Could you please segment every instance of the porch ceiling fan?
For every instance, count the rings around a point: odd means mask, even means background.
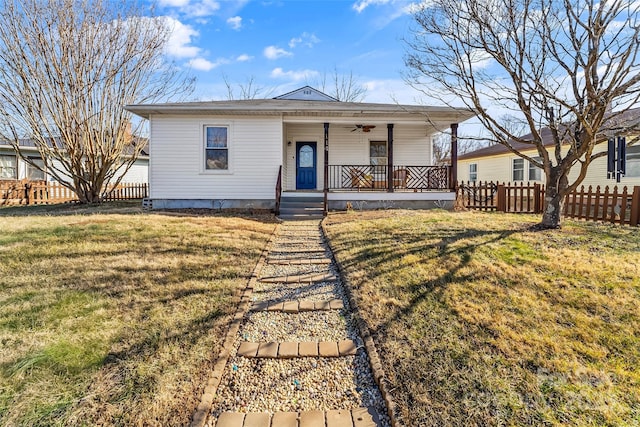
[[[372,129],[376,127],[375,125],[370,125],[356,124],[354,128],[350,131],[353,132],[359,130],[359,129],[363,131],[361,132],[370,132],[371,130]]]

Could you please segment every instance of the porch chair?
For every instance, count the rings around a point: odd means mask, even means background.
[[[407,184],[408,176],[409,174],[407,169],[398,169],[393,172],[393,184],[394,188],[407,188]]]
[[[350,171],[351,183],[351,187],[359,189],[362,188],[371,188],[373,183],[371,175],[366,174],[362,170],[352,169]]]

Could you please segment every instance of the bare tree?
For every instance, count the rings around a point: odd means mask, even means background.
[[[227,100],[234,100],[238,99],[243,100],[247,100],[270,97],[273,93],[274,89],[257,84],[254,76],[248,77],[245,83],[241,83],[233,84],[228,78],[226,74],[223,74],[222,77],[227,89]]]
[[[0,40],[0,137],[11,143],[18,152],[20,138],[29,138],[34,142],[44,162],[44,169],[58,181],[75,192],[82,203],[99,202],[104,195],[109,183],[117,184],[135,161],[144,145],[131,137],[132,115],[123,109],[123,105],[169,99],[190,89],[193,82],[164,60],[165,47],[171,30],[164,19],[140,16],[134,4],[103,0],[4,0],[1,13]],[[40,167],[27,158],[23,158],[35,167]]]
[[[560,226],[563,198],[583,181],[591,161],[605,153],[594,153],[594,146],[612,136],[637,132],[638,120],[628,111],[638,104],[640,96],[640,59],[638,55],[640,39],[640,3],[626,0],[603,1],[541,0],[433,0],[415,10],[414,17],[417,24],[412,39],[408,41],[409,51],[406,58],[410,80],[415,87],[450,104],[460,101],[476,111],[480,121],[495,141],[508,147],[512,152],[544,170],[546,178],[545,206],[540,228],[555,228]],[[493,112],[499,108],[508,110],[530,133],[529,139],[513,132],[513,120],[507,125]],[[513,147],[514,142],[523,143],[537,150],[540,160],[527,156]],[[541,134],[546,127],[552,132],[552,145],[546,147]],[[576,179],[569,183],[569,172],[573,167],[580,168]]]
[[[346,102],[359,102],[363,100],[367,92],[367,88],[361,84],[353,74],[353,72],[349,72],[349,74],[340,74],[335,67],[333,73],[329,75],[325,72],[314,85],[321,91],[331,96],[339,101]]]
[[[442,132],[433,137],[432,142],[433,161],[435,165],[450,165],[451,157],[451,136],[449,132]],[[474,137],[468,137],[458,136],[457,140],[458,154],[465,154],[489,145],[488,141],[479,139]]]

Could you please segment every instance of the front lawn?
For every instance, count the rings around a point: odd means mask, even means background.
[[[375,339],[401,415],[407,426],[486,426],[509,425],[640,426],[640,229],[628,227],[565,220],[562,230],[534,232],[527,229],[540,220],[538,216],[471,212],[455,213],[440,211],[393,211],[333,214],[327,220],[328,234],[355,289],[358,303]]]
[[[149,214],[125,203],[83,208],[71,206],[12,208],[0,209],[0,383],[0,425],[188,425],[219,351],[230,317],[235,310],[238,290],[245,285],[274,227],[270,218]]]

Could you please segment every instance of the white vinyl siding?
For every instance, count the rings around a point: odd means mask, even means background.
[[[202,199],[206,200],[263,199],[274,199],[278,168],[282,161],[282,124],[280,118],[271,118],[247,117],[240,120],[232,117],[212,119],[205,117],[163,116],[151,116],[150,181],[151,198],[160,199]],[[228,128],[229,148],[229,170],[224,173],[204,172],[203,128],[208,125],[224,126]]]

